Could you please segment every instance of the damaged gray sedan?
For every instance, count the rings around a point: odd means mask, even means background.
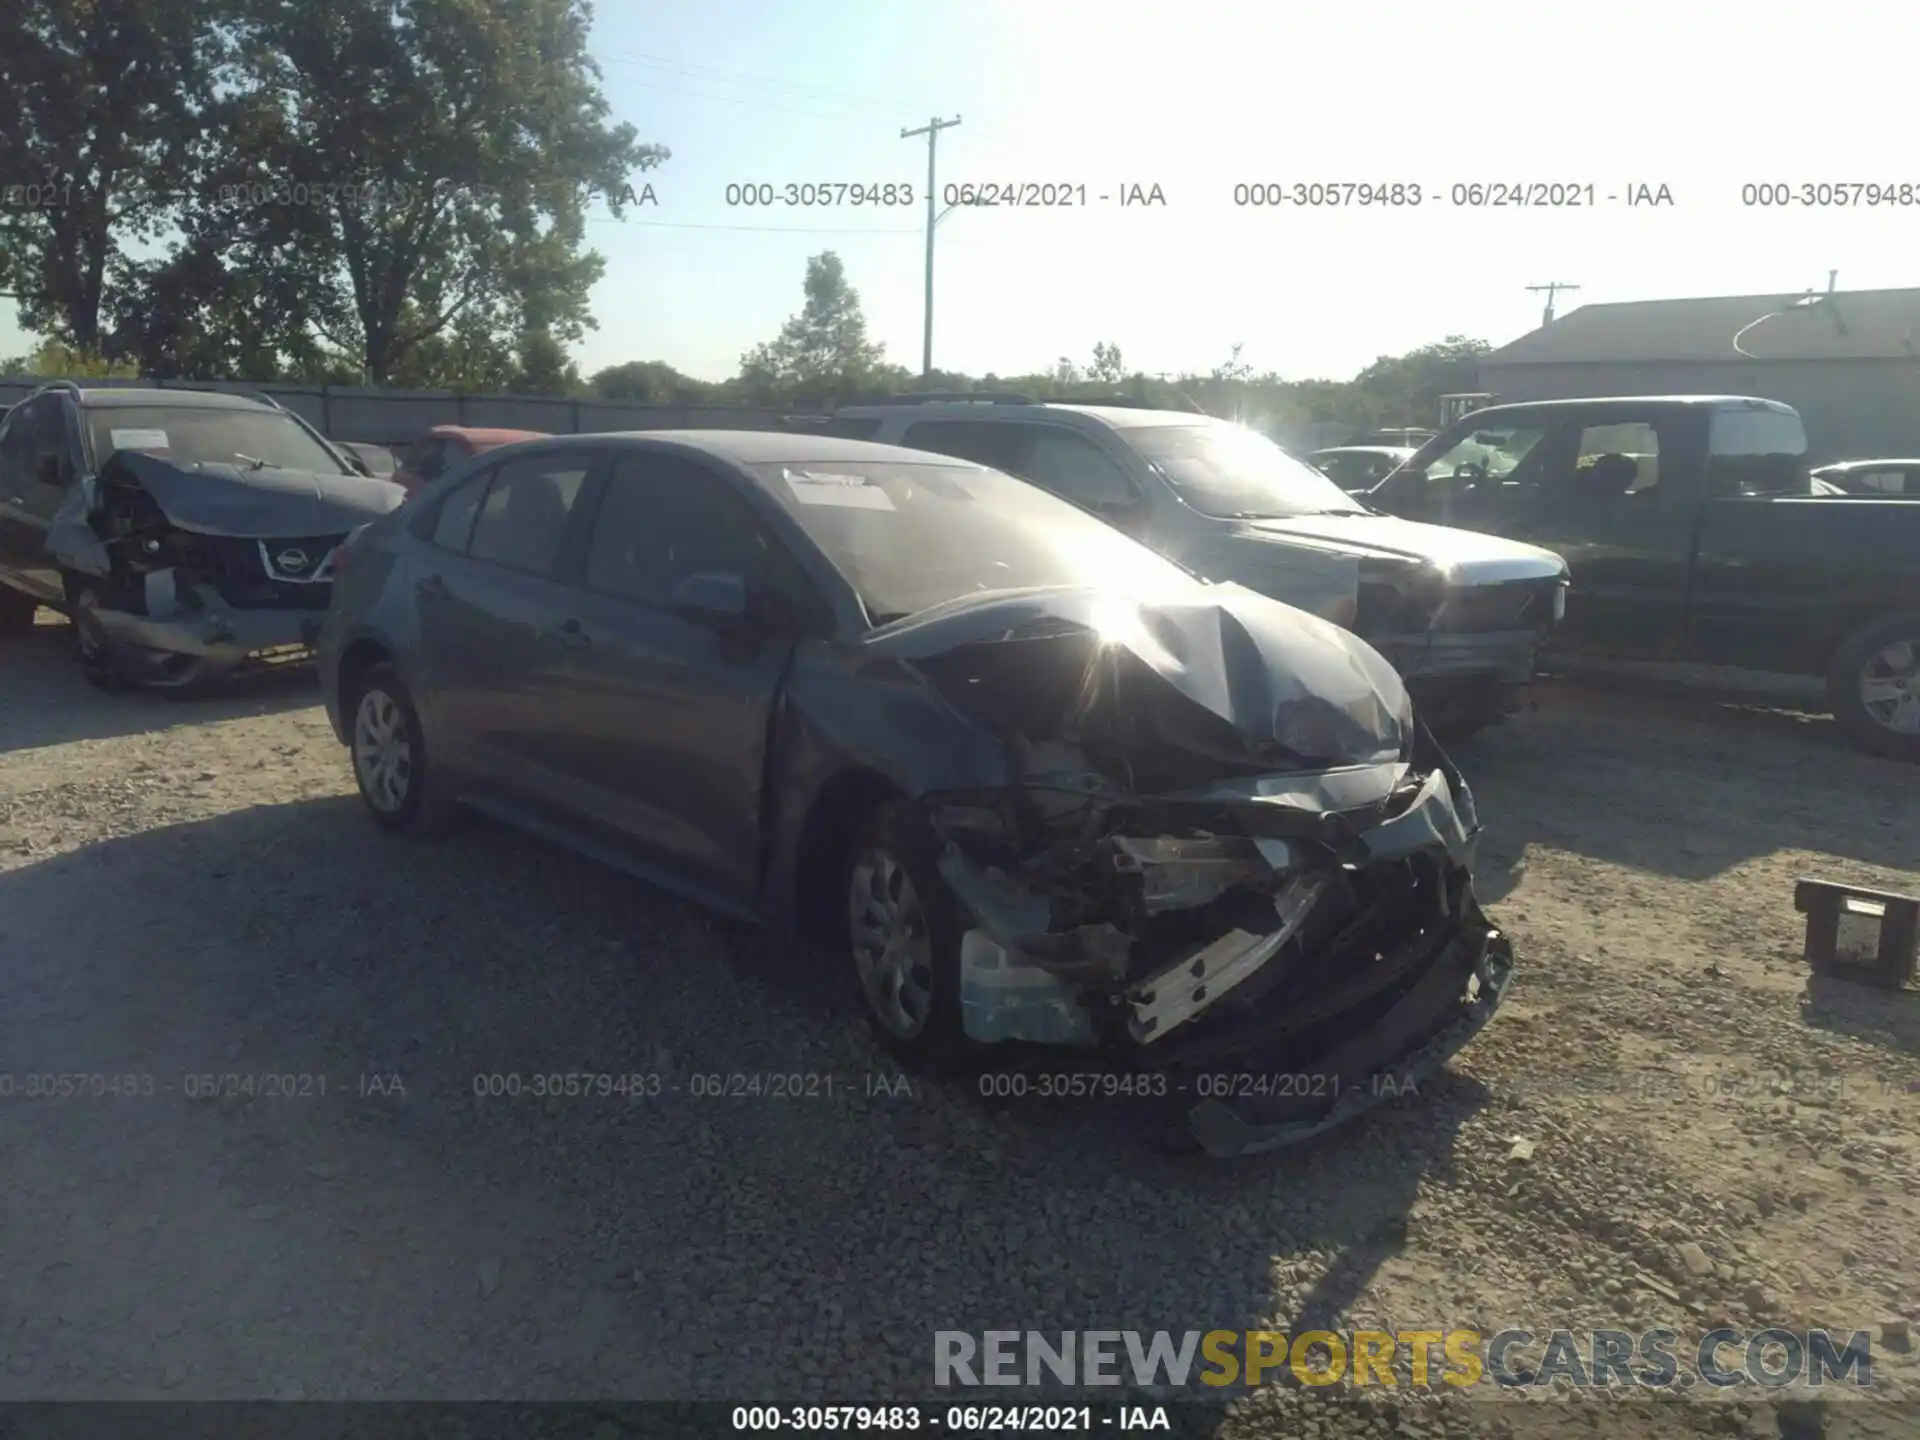
[[[91,681],[110,689],[129,682],[178,694],[205,689],[237,673],[306,660],[330,593],[335,552],[349,530],[391,511],[405,500],[403,488],[373,477],[270,399],[235,393],[64,385],[45,386],[7,415],[0,442],[0,633],[25,633],[41,604],[71,616],[77,654]]]
[[[389,830],[439,829],[461,805],[481,809],[721,908],[810,938],[840,971],[882,1043],[907,1065],[939,1071],[1032,1054],[1059,1057],[1175,1107],[1188,1133],[1217,1156],[1274,1148],[1323,1132],[1435,1071],[1487,1021],[1507,989],[1512,954],[1474,899],[1470,867],[1479,825],[1466,784],[1414,713],[1398,675],[1369,645],[1330,623],[1235,585],[1209,585],[1065,502],[995,470],[859,441],[748,432],[662,432],[535,441],[431,486],[404,511],[355,533],[319,644],[328,709],[374,819]]]

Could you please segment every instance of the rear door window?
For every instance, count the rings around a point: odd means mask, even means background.
[[[1895,495],[1913,492],[1913,472],[1896,468],[1865,472],[1856,476],[1856,485],[1862,490],[1870,492]]]
[[[585,458],[566,456],[528,456],[499,466],[475,517],[468,553],[472,558],[539,575],[550,575],[557,564],[572,512],[589,467]]]

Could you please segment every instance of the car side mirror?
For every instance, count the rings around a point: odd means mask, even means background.
[[[745,578],[733,572],[702,572],[687,576],[675,586],[671,599],[673,611],[696,623],[733,625],[745,622],[750,616],[750,594]]]

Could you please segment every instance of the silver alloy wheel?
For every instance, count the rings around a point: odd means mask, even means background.
[[[892,853],[876,848],[862,854],[852,869],[849,897],[852,951],[864,993],[876,1018],[890,1033],[903,1040],[912,1040],[925,1028],[933,1003],[932,941],[924,907],[906,867]]]
[[[406,803],[414,778],[413,758],[406,717],[398,701],[385,690],[373,686],[362,695],[355,715],[353,753],[357,776],[370,803],[383,813],[394,814]]]
[[[1863,706],[1870,717],[1883,728],[1900,735],[1920,736],[1920,638],[1910,638],[1888,644],[1867,661],[1860,673],[1859,690]]]

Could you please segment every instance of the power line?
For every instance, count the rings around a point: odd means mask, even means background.
[[[927,137],[928,169],[925,244],[925,298],[923,340],[923,376],[930,378],[932,374],[932,345],[934,297],[934,233],[938,218],[936,211],[937,188],[936,177],[936,153],[937,137],[941,130],[956,127],[962,122],[957,114],[952,120],[942,121],[936,115],[923,127],[901,130],[900,138]]]

